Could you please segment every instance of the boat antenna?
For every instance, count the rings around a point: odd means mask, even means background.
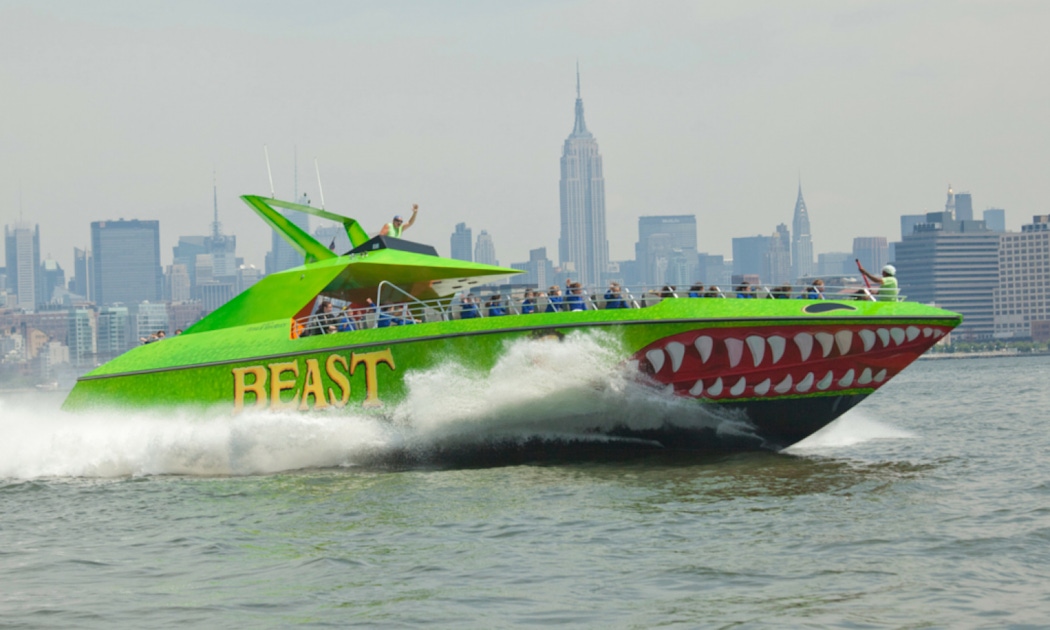
[[[317,176],[321,204],[322,211],[325,207],[323,188],[321,184],[321,178],[319,170],[318,161],[316,157],[314,159],[315,165],[315,169]]]
[[[269,180],[271,192],[271,198],[275,198],[275,194],[270,163],[268,155],[268,150],[267,145],[264,145],[264,152]]]

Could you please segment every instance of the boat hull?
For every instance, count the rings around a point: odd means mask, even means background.
[[[641,429],[605,422],[596,430],[672,448],[699,450],[779,448],[804,439],[873,393],[961,321],[959,315],[930,307],[904,303],[843,303],[841,309],[813,309],[806,301],[676,299],[643,309],[606,310],[447,321],[295,339],[288,335],[289,322],[279,321],[187,335],[135,349],[80,379],[65,403],[66,409],[185,407],[215,408],[235,414],[264,410],[390,412],[408,395],[410,375],[451,363],[482,377],[498,363],[512,342],[531,339],[552,341],[576,334],[597,334],[623,367],[668,397],[688,401],[697,414],[723,413],[749,428],[745,431],[725,433],[714,427],[672,423]]]

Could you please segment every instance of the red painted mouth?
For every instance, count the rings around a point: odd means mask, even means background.
[[[689,331],[657,340],[634,354],[640,369],[658,382],[672,386],[675,394],[688,397],[724,400],[809,395],[848,390],[876,389],[893,377],[951,330],[951,326],[927,325],[880,326],[866,325],[815,325],[810,327],[774,326],[739,328],[717,328]]]

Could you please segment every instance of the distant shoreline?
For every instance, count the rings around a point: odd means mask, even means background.
[[[1007,350],[970,352],[946,353],[942,352],[934,353],[925,353],[917,358],[921,360],[973,359],[1001,358],[1012,357],[1027,357],[1050,356],[1050,352],[1043,351],[1033,352],[1021,352],[1014,349],[1005,349]]]

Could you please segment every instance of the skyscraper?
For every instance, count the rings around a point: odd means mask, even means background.
[[[483,264],[494,265],[498,265],[495,252],[494,244],[491,236],[486,230],[482,230],[478,236],[474,252],[474,261]]]
[[[473,261],[472,250],[473,239],[472,238],[472,230],[462,222],[455,225],[455,231],[450,237],[451,255],[451,259],[463,260],[468,262]]]
[[[747,237],[736,237],[732,239],[733,264],[732,271],[734,276],[752,275],[761,277],[763,270],[765,256],[769,249],[771,237],[762,235]]]
[[[39,225],[31,227],[29,223],[20,222],[14,225],[5,227],[5,245],[7,284],[8,292],[17,295],[16,307],[28,312],[33,312],[38,302],[40,263]]]
[[[987,228],[993,231],[1001,233],[1006,231],[1005,222],[1005,210],[1003,209],[990,208],[983,212],[983,217]]]
[[[559,241],[559,262],[563,270],[574,274],[580,282],[586,285],[599,285],[608,265],[608,243],[606,235],[604,184],[602,161],[596,140],[587,129],[584,118],[584,111],[580,90],[579,73],[577,68],[577,93],[574,128],[564,144],[561,162],[560,197],[560,209],[561,229]]]
[[[1050,319],[1050,302],[1046,299],[1050,290],[1050,215],[1035,215],[1030,225],[1023,225],[1020,233],[1000,234],[998,286],[993,290],[994,334],[997,338],[1024,338],[1041,336],[1035,332],[1041,322],[1045,326]]]
[[[794,212],[792,229],[794,236],[791,245],[792,273],[795,279],[813,275],[814,270],[813,257],[813,249],[808,212],[803,196],[800,183],[799,183],[797,200]]]
[[[792,283],[791,273],[790,236],[786,224],[779,224],[770,238],[768,250],[763,257],[763,271],[761,276],[764,281],[776,285]]]
[[[91,223],[95,299],[99,305],[121,303],[129,305],[145,301],[161,301],[163,276],[160,264],[159,239],[159,222],[155,220],[122,220],[116,221],[97,221]]]
[[[93,280],[92,276],[93,262],[89,251],[78,248],[74,248],[74,278],[73,285],[71,289],[74,293],[83,297],[90,301],[94,299],[92,288]]]
[[[972,197],[969,192],[955,194],[955,215],[956,220],[965,221],[973,221],[973,216]]]
[[[649,285],[678,284],[687,284],[695,281],[697,261],[697,227],[695,215],[640,216],[638,225],[639,239],[635,246],[636,255],[643,283]],[[671,265],[672,258],[684,263],[687,268],[676,273],[668,274],[668,269],[682,265]]]

